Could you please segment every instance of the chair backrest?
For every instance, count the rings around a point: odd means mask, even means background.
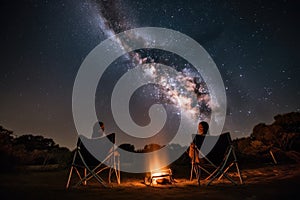
[[[91,139],[81,135],[81,136],[78,137],[77,146],[77,151],[79,151],[87,165],[90,166],[95,166],[99,164],[101,162],[98,160],[104,160],[102,159],[106,157],[113,146],[115,142],[115,132],[104,137],[97,138],[93,138]],[[83,163],[79,155],[75,158],[75,162],[74,164],[81,166],[83,166]],[[88,148],[84,145],[89,145],[89,148]],[[109,141],[106,140],[108,139]]]
[[[193,141],[197,147],[204,156],[205,157],[216,165],[219,165],[223,160],[225,155],[229,148],[232,143],[232,142],[229,131],[218,136],[210,135],[204,135],[206,136],[200,135],[193,135],[194,139]]]

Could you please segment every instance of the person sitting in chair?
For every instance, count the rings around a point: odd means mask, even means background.
[[[193,164],[195,161],[195,163],[199,163],[200,162],[198,149],[196,147],[194,143],[193,141],[190,145],[189,150],[189,156],[191,159]],[[206,135],[208,132],[209,126],[207,122],[203,121],[201,122],[199,122],[198,127],[198,131],[197,131],[199,135]]]

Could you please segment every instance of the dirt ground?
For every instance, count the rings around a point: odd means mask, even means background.
[[[154,200],[159,199],[189,199],[193,198],[210,199],[246,199],[250,200],[259,199],[297,199],[300,183],[300,164],[295,165],[280,165],[274,166],[270,165],[248,169],[242,169],[242,173],[244,184],[236,186],[224,180],[213,182],[211,186],[206,186],[204,181],[201,182],[201,187],[198,186],[196,181],[188,181],[189,173],[187,168],[180,173],[178,169],[174,170],[174,176],[177,183],[171,185],[155,186],[154,187],[143,184],[143,178],[141,174],[121,174],[121,184],[112,183],[109,188],[105,188],[98,183],[92,182],[86,186],[82,186],[66,190],[65,187],[68,175],[68,170],[52,171],[30,171],[26,170],[15,173],[4,173],[0,174],[0,196],[1,200],[8,199],[73,199],[71,200],[83,199],[87,200],[92,199],[150,199]],[[179,174],[185,174],[184,176]]]

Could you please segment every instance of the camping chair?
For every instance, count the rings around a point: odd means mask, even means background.
[[[194,152],[199,152],[200,158],[201,156],[200,162],[196,162],[197,159],[194,157],[192,160],[191,176],[190,179],[192,180],[193,174],[194,172],[200,186],[201,171],[202,171],[209,175],[204,179],[208,181],[207,185],[209,185],[216,179],[220,180],[223,177],[227,178],[231,182],[237,186],[237,182],[227,173],[229,169],[233,166],[235,166],[239,179],[241,185],[243,183],[236,156],[234,147],[229,132],[221,134],[218,139],[218,136],[208,135],[193,135],[193,143],[196,145],[193,145],[195,149]],[[212,146],[212,149],[208,148]]]
[[[115,143],[115,134],[113,133],[104,137],[89,139],[81,135],[78,139],[77,146],[75,150],[71,167],[66,187],[68,189],[70,185],[73,172],[75,171],[79,178],[79,180],[74,186],[76,187],[82,184],[87,186],[87,181],[94,178],[102,185],[107,188],[108,184],[101,178],[100,173],[107,169],[109,170],[108,177],[108,182],[111,183],[111,177],[114,171],[116,178],[118,184],[120,184],[120,168],[119,153],[116,151],[114,143]],[[107,157],[101,162],[96,159],[94,155],[100,158],[104,155]],[[89,145],[90,149],[86,149],[85,145]],[[100,152],[98,155],[96,151]],[[107,141],[108,138],[111,142]]]

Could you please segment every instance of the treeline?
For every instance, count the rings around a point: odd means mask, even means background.
[[[249,137],[241,138],[234,141],[237,151],[239,155],[239,160],[243,160],[247,163],[257,163],[255,162],[263,163],[269,161],[273,162],[270,153],[272,152],[276,161],[279,163],[294,162],[300,163],[300,112],[292,112],[280,115],[276,115],[272,124],[268,125],[261,123],[257,124],[253,129],[253,131]]]
[[[0,169],[5,170],[13,170],[16,166],[29,165],[44,165],[56,164],[60,167],[66,167],[69,163],[71,159],[72,154],[68,148],[61,147],[57,144],[51,139],[40,136],[28,135],[24,135],[17,137],[13,135],[13,131],[8,130],[1,126],[0,127],[0,160],[1,162]]]
[[[160,149],[164,147],[164,145],[162,146],[158,144],[152,143],[144,146],[144,148],[140,149],[135,149],[135,146],[131,144],[125,143],[127,144],[122,144],[118,147],[120,148],[127,151],[131,152],[140,153],[146,153],[155,151]]]

